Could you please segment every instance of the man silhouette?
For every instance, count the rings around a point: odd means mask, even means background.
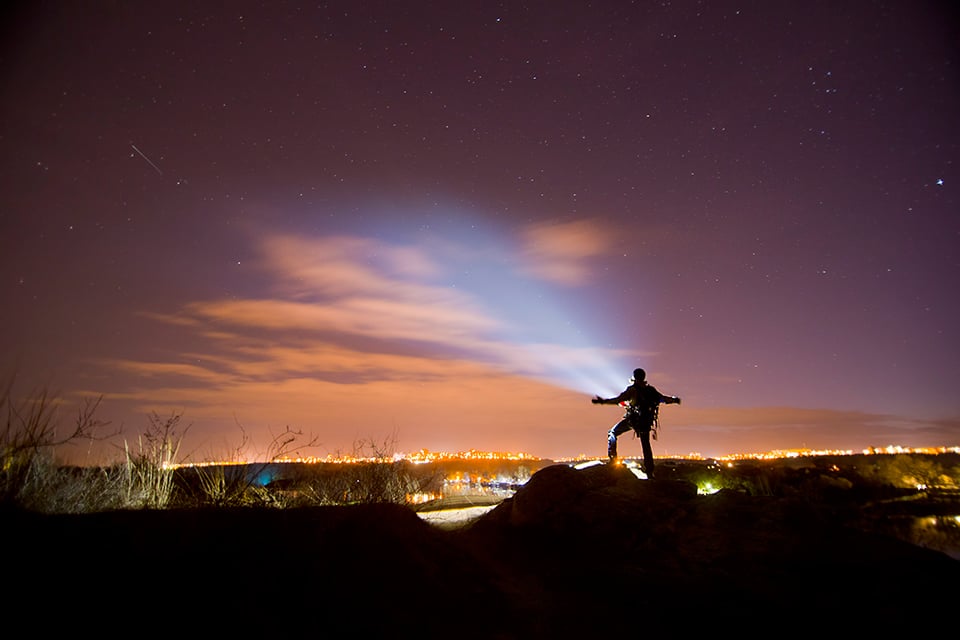
[[[603,398],[598,395],[591,400],[595,404],[618,404],[627,408],[622,418],[608,433],[608,456],[611,463],[615,463],[617,456],[617,438],[632,428],[641,441],[643,453],[643,469],[649,480],[654,477],[654,460],[651,444],[651,430],[656,440],[656,425],[658,421],[659,404],[680,404],[681,400],[676,396],[665,396],[654,387],[646,382],[645,372],[641,367],[634,370],[630,385],[615,398]]]

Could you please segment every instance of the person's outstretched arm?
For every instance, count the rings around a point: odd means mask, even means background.
[[[628,390],[625,390],[615,398],[603,398],[598,395],[594,397],[591,401],[594,404],[618,404],[626,400],[629,396]]]

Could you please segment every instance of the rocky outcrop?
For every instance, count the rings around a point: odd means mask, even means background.
[[[625,467],[604,465],[578,470],[559,465],[541,470],[512,497],[475,523],[467,535],[474,536],[474,548],[486,550],[489,560],[510,563],[540,596],[529,604],[543,606],[538,619],[550,621],[536,631],[578,635],[604,630],[615,632],[635,630],[715,630],[731,625],[744,631],[760,624],[791,625],[797,621],[830,620],[831,632],[918,628],[926,614],[947,616],[960,573],[960,563],[943,554],[855,528],[856,514],[801,499],[752,496],[727,489],[711,495],[697,495],[696,487],[687,481],[641,481]]]

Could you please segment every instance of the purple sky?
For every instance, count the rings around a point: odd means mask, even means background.
[[[287,426],[318,438],[314,455],[351,451],[357,440],[391,441],[394,450],[521,450],[538,456],[604,455],[607,429],[621,416],[617,407],[591,405],[592,395],[616,395],[639,365],[662,392],[681,396],[683,405],[664,407],[656,454],[715,454],[785,448],[960,445],[960,217],[958,213],[960,98],[957,15],[938,2],[683,2],[439,2],[23,3],[5,10],[2,52],[0,274],[2,372],[22,395],[44,386],[63,397],[62,422],[70,424],[79,398],[103,395],[99,416],[134,440],[152,415],[181,414],[190,431],[182,452],[194,459],[223,458],[247,435],[254,458]],[[639,441],[626,438],[620,454],[639,455]]]

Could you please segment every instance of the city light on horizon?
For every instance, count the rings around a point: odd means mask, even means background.
[[[270,460],[250,460],[238,461],[232,460],[170,463],[163,466],[167,468],[181,468],[228,465],[287,464],[367,464],[371,463],[390,464],[401,462],[416,464],[457,461],[527,461],[536,462],[549,461],[562,463],[604,460],[604,457],[583,455],[559,458],[544,458],[521,452],[464,451],[460,452],[435,452],[427,450],[421,450],[411,453],[394,453],[387,456],[376,456],[330,455],[322,457],[304,456],[283,456]],[[919,454],[927,455],[960,454],[960,445],[952,446],[910,448],[894,445],[882,447],[872,447],[857,451],[851,450],[815,450],[807,449],[781,450],[766,452],[734,453],[713,457],[705,457],[698,453],[654,455],[656,459],[667,460],[717,461],[728,462],[747,460],[780,460],[796,458],[837,456]]]
[[[464,451],[460,452],[439,452],[420,450],[411,454],[399,453],[379,457],[331,456],[320,458],[297,456],[257,462],[215,461],[162,465],[169,470],[238,465],[255,468],[256,477],[250,481],[260,485],[281,477],[285,465],[309,467],[315,465],[327,465],[347,467],[354,465],[383,465],[392,466],[402,463],[414,465],[454,465],[448,468],[439,485],[430,490],[424,486],[405,494],[405,503],[416,506],[455,497],[467,498],[469,504],[476,506],[470,497],[486,496],[486,509],[512,494],[545,465],[564,464],[579,469],[606,464],[606,459],[581,456],[563,459],[545,459],[519,452]],[[960,454],[960,446],[915,449],[891,445],[881,448],[870,448],[858,452],[846,450],[813,450],[805,449],[774,451],[762,453],[740,453],[714,458],[705,458],[697,454],[656,456],[661,464],[670,461],[684,461],[688,463],[705,463],[710,474],[722,473],[721,469],[733,470],[741,463],[855,456],[935,455]],[[696,478],[698,495],[711,495],[726,486],[719,475]],[[616,461],[617,466],[623,465],[642,481],[648,478],[636,458],[626,457]],[[899,482],[921,492],[931,488],[904,474]],[[274,469],[261,481],[260,476],[267,468]],[[828,470],[838,473],[842,470],[835,464]],[[509,471],[506,466],[491,466],[509,464]]]

